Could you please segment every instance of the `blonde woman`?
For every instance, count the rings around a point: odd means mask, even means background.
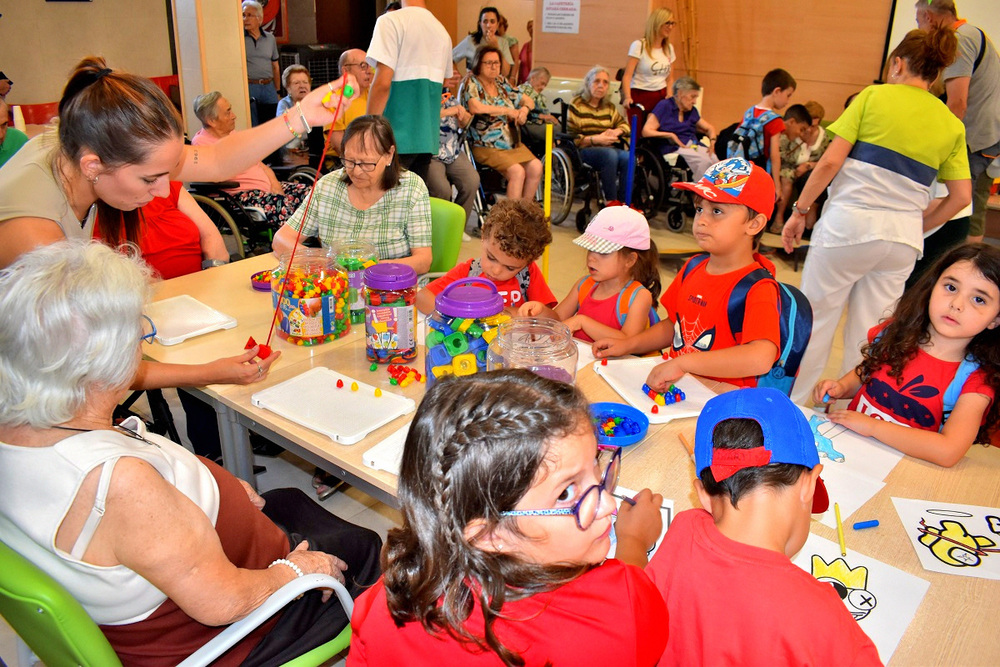
[[[631,42],[628,54],[628,59],[622,81],[623,103],[626,109],[633,103],[642,105],[647,112],[652,110],[658,102],[666,98],[668,90],[673,80],[672,65],[676,59],[673,47],[668,40],[675,23],[671,10],[664,8],[659,8],[652,11],[647,20],[644,39]]]

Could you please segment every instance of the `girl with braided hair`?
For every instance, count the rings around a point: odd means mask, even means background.
[[[434,386],[420,404],[405,445],[398,488],[404,526],[390,531],[381,559],[385,577],[358,599],[352,620],[353,636],[348,665],[401,664],[523,665],[570,664],[655,665],[667,640],[667,616],[662,600],[639,567],[646,565],[646,552],[659,533],[661,496],[645,489],[634,498],[634,506],[624,503],[615,523],[617,559],[606,560],[615,506],[611,493],[617,481],[621,453],[600,457],[585,397],[573,386],[543,378],[521,369],[445,379]]]

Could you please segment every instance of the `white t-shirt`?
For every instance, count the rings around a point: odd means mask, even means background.
[[[677,59],[672,45],[668,43],[668,53],[664,53],[663,49],[659,47],[652,49],[652,58],[643,45],[643,40],[635,40],[630,46],[627,56],[639,59],[631,84],[632,89],[655,91],[665,88],[671,72],[672,63]]]

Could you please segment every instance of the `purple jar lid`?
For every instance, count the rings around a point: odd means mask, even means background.
[[[369,288],[383,290],[402,290],[415,286],[417,281],[417,274],[413,268],[406,265],[394,263],[379,263],[364,270],[364,283]]]
[[[504,304],[502,296],[498,292],[496,286],[491,281],[480,278],[468,278],[450,284],[435,298],[435,309],[440,313],[449,317],[476,318],[488,317],[499,313],[503,310]]]

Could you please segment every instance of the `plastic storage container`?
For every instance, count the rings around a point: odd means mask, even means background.
[[[334,242],[331,248],[331,253],[339,265],[347,272],[348,278],[349,292],[347,300],[350,310],[350,318],[352,323],[356,324],[365,323],[365,301],[363,293],[364,281],[364,270],[374,265],[378,262],[377,252],[374,244],[366,241],[353,239]]]
[[[481,278],[469,278],[451,283],[435,299],[435,311],[427,320],[425,366],[428,388],[438,379],[447,375],[469,375],[486,370],[486,353],[488,345],[496,337],[499,325],[511,318],[503,312],[504,305],[502,296],[498,292],[494,283]]]
[[[272,306],[278,309],[278,336],[298,345],[314,345],[330,341],[347,334],[350,330],[350,322],[346,299],[348,291],[347,275],[325,250],[298,248],[295,253],[292,265],[288,266],[289,254],[279,256],[279,266],[271,272]]]
[[[417,354],[416,327],[417,318],[416,303],[416,290],[417,274],[412,267],[395,263],[385,263],[372,266],[364,270],[364,285],[366,341],[366,355],[369,361],[381,363],[398,363],[414,360]]]
[[[489,346],[487,356],[487,371],[508,368],[523,368],[547,378],[571,383],[575,381],[578,351],[569,328],[561,322],[546,318],[514,318],[500,326],[498,335]]]

